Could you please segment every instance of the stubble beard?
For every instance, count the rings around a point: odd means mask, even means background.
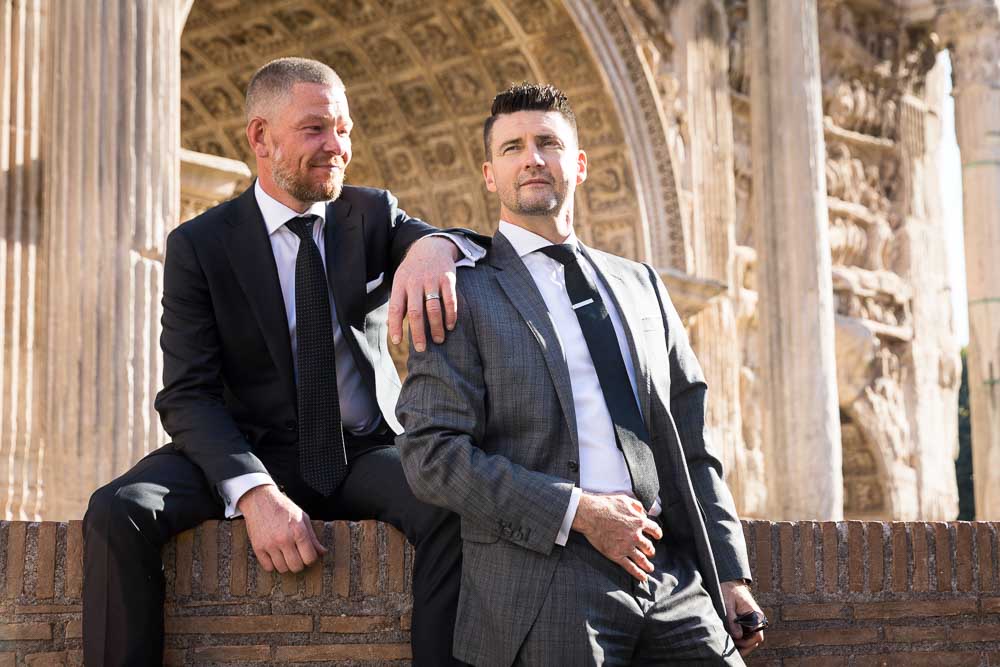
[[[527,216],[539,216],[552,215],[558,212],[561,208],[565,198],[565,193],[561,192],[553,185],[550,193],[528,199],[522,196],[520,186],[516,186],[512,200],[512,205],[507,207],[514,213]]]
[[[279,149],[275,155],[275,159],[272,164],[272,177],[276,185],[298,201],[311,203],[335,200],[340,196],[342,190],[344,177],[342,168],[331,171],[330,178],[318,183],[311,183],[291,166],[286,163]]]

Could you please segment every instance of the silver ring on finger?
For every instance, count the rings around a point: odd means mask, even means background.
[[[425,302],[433,300],[438,300],[441,298],[439,293],[435,292],[429,292],[424,295],[424,300]]]

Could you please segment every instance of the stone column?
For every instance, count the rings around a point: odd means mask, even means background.
[[[710,387],[706,424],[713,443],[722,456],[727,481],[742,515],[748,505],[743,475],[746,471],[740,404],[740,348],[734,304],[733,262],[735,243],[735,206],[734,141],[729,81],[729,33],[725,11],[718,0],[696,0],[679,5],[674,15],[676,33],[685,36],[678,49],[678,56],[684,71],[685,92],[690,124],[690,179],[692,190],[691,244],[693,252],[693,273],[699,278],[711,280],[725,287],[725,291],[709,300],[704,309],[691,319],[689,333]]]
[[[969,318],[968,376],[971,414],[976,520],[1000,520],[1000,7],[995,0],[980,0],[944,15],[937,26],[951,48],[953,67],[953,92],[956,110],[956,130],[963,168],[963,203]]]
[[[39,204],[42,187],[41,147],[43,97],[40,92],[45,62],[45,17],[40,0],[0,0],[0,388],[0,519],[39,519],[41,497],[40,470],[43,438],[40,427],[44,418],[41,389],[44,370],[38,347],[43,324],[38,317],[44,295],[45,267]]]
[[[151,404],[162,377],[158,343],[164,235],[178,222],[179,203],[180,93],[180,59],[181,3],[176,0],[63,0],[48,4],[52,75],[45,99],[47,136],[44,158],[46,182],[43,207],[49,236],[47,258],[51,275],[48,286],[47,329],[48,372],[43,407],[47,426],[45,517],[51,519],[72,519],[81,517],[90,493],[166,440]]]
[[[834,349],[834,313],[827,215],[816,0],[750,0],[752,68],[751,78],[753,202],[759,248],[763,393],[766,398],[764,440],[770,518],[840,520],[843,510],[842,463]]]

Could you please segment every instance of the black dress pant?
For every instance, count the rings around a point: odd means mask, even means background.
[[[84,661],[88,667],[162,664],[164,643],[163,610],[165,584],[161,555],[162,546],[172,537],[207,520],[224,518],[224,505],[201,472],[187,457],[168,445],[143,458],[131,470],[94,493],[84,520],[85,549],[84,558],[83,616]],[[418,501],[409,489],[389,433],[378,441],[348,442],[349,472],[341,487],[327,499],[315,493],[299,480],[294,448],[259,453],[272,476],[286,494],[314,520],[381,520],[400,529],[415,547],[411,641],[414,666],[461,664],[451,657],[453,632],[460,581],[461,551],[458,516]]]

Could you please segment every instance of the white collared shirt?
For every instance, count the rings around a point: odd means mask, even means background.
[[[631,480],[624,457],[616,442],[613,424],[586,341],[566,290],[564,265],[537,250],[552,244],[547,239],[501,219],[499,229],[522,259],[540,292],[552,319],[569,372],[578,432],[580,485],[575,489],[555,543],[565,546],[583,491],[598,493],[623,493],[634,497]],[[590,261],[581,254],[580,266],[596,285],[612,321],[635,400],[639,404],[634,366],[622,322],[614,302]],[[652,517],[660,513],[660,504],[658,499],[650,510]],[[574,234],[563,243],[575,246],[580,244]]]
[[[326,270],[324,233],[326,221],[325,216],[328,202],[314,202],[304,213],[297,212],[270,196],[256,180],[253,192],[265,223],[276,265],[287,319],[293,360],[297,359],[295,295],[295,265],[301,239],[285,225],[291,219],[305,215],[317,215],[320,219],[312,228],[313,237]],[[375,397],[369,391],[356,365],[349,346],[346,342],[337,317],[333,294],[328,290],[332,320],[338,393],[342,423],[345,431],[357,434],[365,434],[377,427],[381,414]],[[236,506],[243,494],[257,486],[274,483],[270,476],[264,473],[250,473],[219,482],[219,491],[226,505],[225,518],[233,518],[241,515]],[[465,256],[455,266],[471,266],[485,255],[485,250],[459,235],[434,234],[444,236],[456,244]]]

